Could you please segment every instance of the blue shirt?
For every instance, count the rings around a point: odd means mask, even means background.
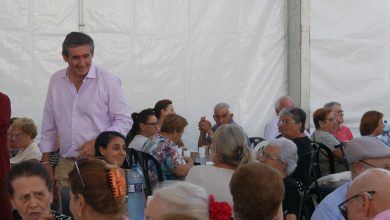
[[[320,203],[316,208],[311,218],[313,220],[345,220],[345,218],[344,218],[339,210],[338,205],[344,201],[345,200],[345,196],[349,187],[350,182],[347,182],[339,187],[323,199]]]

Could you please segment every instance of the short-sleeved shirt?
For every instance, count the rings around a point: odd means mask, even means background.
[[[156,134],[148,139],[145,143],[143,147],[143,151],[150,154],[156,158],[159,162],[163,172],[164,180],[184,180],[184,178],[175,176],[172,172],[172,170],[181,165],[185,164],[184,160],[177,151],[178,145],[171,140],[159,134]],[[151,182],[155,183],[155,181],[157,174],[156,168],[151,164],[149,167],[149,171],[151,174]]]
[[[332,134],[335,136],[336,136],[339,141],[344,142],[348,142],[353,139],[353,136],[350,130],[347,126],[343,125],[342,125],[335,131],[336,132]]]

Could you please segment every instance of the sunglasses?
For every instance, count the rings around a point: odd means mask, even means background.
[[[338,207],[343,217],[347,220],[348,220],[348,210],[346,206],[347,203],[356,198],[357,198],[363,194],[366,194],[368,196],[369,200],[372,200],[375,193],[375,191],[366,191],[368,192],[363,192],[353,196],[339,204]]]
[[[83,188],[84,192],[86,189],[86,187],[80,171],[79,166],[80,166],[89,160],[87,159],[89,158],[82,158],[80,159],[75,161],[75,167],[77,171],[81,181]]]

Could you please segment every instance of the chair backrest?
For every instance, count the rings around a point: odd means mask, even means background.
[[[159,162],[156,158],[149,154],[145,152],[141,151],[137,151],[138,159],[139,163],[144,174],[145,184],[146,188],[145,191],[147,196],[153,195],[152,194],[152,185],[149,174],[149,165],[155,166],[155,167],[157,171],[157,181],[160,182],[164,181],[164,177],[163,174],[162,169]]]
[[[254,147],[259,143],[265,140],[264,138],[258,137],[251,137],[249,138],[250,146]]]
[[[61,203],[62,213],[68,216],[72,216],[71,212],[70,211],[70,188],[68,187],[63,187],[61,190]]]
[[[125,148],[126,154],[125,160],[123,165],[122,168],[127,169],[131,169],[133,164],[139,163],[138,155],[137,150],[136,150],[132,148]]]
[[[313,142],[313,148],[317,151],[316,155],[316,159],[318,164],[320,168],[319,170],[319,174],[318,178],[323,176],[326,175],[321,170],[321,166],[320,161],[323,157],[328,163],[327,162],[328,169],[330,174],[334,174],[335,172],[335,159],[332,151],[325,145],[321,143],[317,142]]]

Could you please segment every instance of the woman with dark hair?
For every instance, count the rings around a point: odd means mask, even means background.
[[[310,163],[310,156],[308,153],[312,151],[311,141],[305,134],[306,113],[302,109],[293,107],[295,108],[286,108],[282,110],[279,114],[279,120],[278,127],[280,132],[282,136],[293,141],[296,145],[298,149],[298,157],[299,157],[296,169],[291,175],[294,178],[301,184],[306,183],[307,176]]]
[[[165,180],[183,180],[193,165],[193,160],[189,157],[182,157],[178,152],[178,148],[177,141],[180,140],[185,128],[188,124],[186,120],[179,115],[171,114],[166,116],[163,122],[160,133],[153,136],[149,138],[146,142],[143,147],[143,151],[150,154],[156,158],[159,162],[161,166]],[[149,166],[152,175],[151,177],[153,183],[156,178],[155,177],[157,173],[154,166]]]
[[[162,99],[164,100],[160,100],[155,104],[154,108],[155,114],[158,120],[159,126],[160,129],[163,121],[165,117],[166,116],[170,114],[176,114],[171,100],[167,99]]]
[[[100,158],[101,158],[109,164],[121,167],[125,159],[126,155],[126,153],[124,149],[125,147],[125,137],[121,134],[119,132],[113,131],[105,131],[101,133],[100,133],[96,139],[95,144],[95,157]]]
[[[363,114],[362,119],[361,117],[360,125],[359,129],[362,136],[375,136],[375,137],[382,134],[384,129],[383,114],[380,112],[373,110],[372,110]]]
[[[70,210],[75,220],[94,220],[101,219],[120,220],[127,219],[125,211],[126,182],[118,167],[113,166],[96,159],[89,159],[85,158],[75,162],[75,166],[69,174],[70,188]]]
[[[140,151],[142,148],[147,139],[152,136],[158,132],[158,125],[157,118],[153,109],[148,108],[143,110],[139,113],[134,112],[131,116],[133,120],[133,124],[131,129],[127,135],[126,140],[127,143],[129,143],[129,148],[133,148]]]
[[[32,160],[28,160],[17,164],[11,168],[7,176],[8,193],[11,201],[21,218],[18,217],[13,219],[15,220],[24,219],[22,220],[51,219],[49,220],[56,219],[70,220],[71,218],[50,210],[50,205],[53,200],[53,183],[46,169],[38,161]]]

